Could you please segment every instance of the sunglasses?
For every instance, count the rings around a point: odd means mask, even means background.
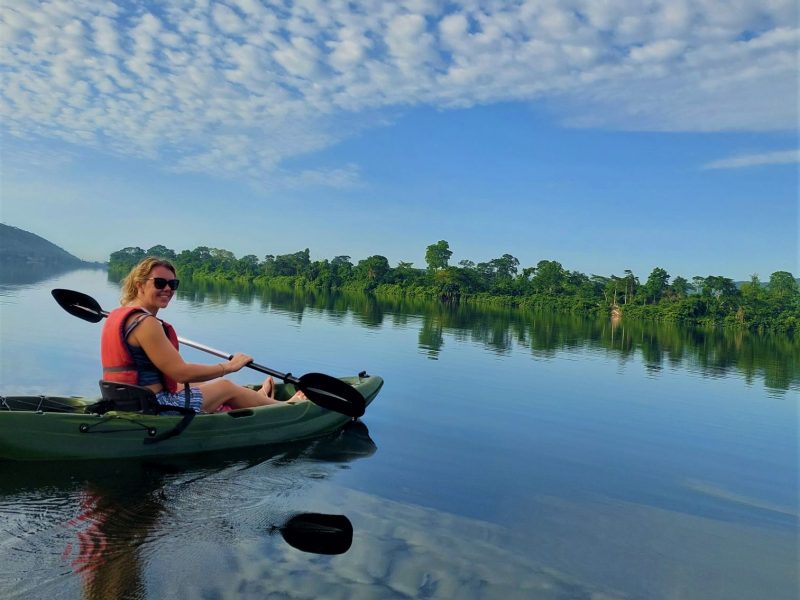
[[[177,279],[167,279],[160,277],[153,277],[151,278],[154,282],[155,289],[162,290],[168,285],[173,291],[178,289],[180,281]]]

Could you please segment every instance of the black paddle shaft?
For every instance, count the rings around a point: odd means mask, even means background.
[[[366,402],[360,392],[352,386],[337,378],[321,373],[308,373],[298,378],[289,373],[284,373],[253,362],[245,365],[249,368],[278,378],[293,385],[302,392],[314,403],[323,408],[337,412],[353,418],[358,418],[364,414]],[[77,291],[62,289],[53,289],[51,293],[61,307],[74,316],[93,323],[99,322],[108,315],[94,298]],[[234,355],[179,336],[179,343],[227,360],[231,359]]]

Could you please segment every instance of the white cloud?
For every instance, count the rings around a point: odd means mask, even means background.
[[[442,33],[443,41],[453,48],[458,48],[466,37],[468,32],[469,23],[466,17],[463,13],[452,13],[442,18],[439,23],[439,27]]]
[[[293,36],[288,43],[274,52],[275,60],[292,76],[297,76],[301,78],[310,77],[314,75],[317,69],[318,50],[315,44],[308,38]]]
[[[632,48],[630,52],[630,56],[633,61],[640,62],[662,62],[679,56],[685,48],[685,43],[678,40],[670,39],[661,40],[639,47]]]
[[[4,131],[21,138],[56,137],[105,151],[157,159],[168,169],[208,172],[227,177],[248,177],[262,182],[290,180],[281,167],[285,160],[322,149],[400,107],[425,105],[442,108],[511,101],[547,101],[567,125],[660,131],[792,130],[798,123],[798,9],[794,0],[605,0],[534,1],[464,0],[446,5],[431,1],[342,0],[266,3],[253,0],[178,0],[163,5],[157,13],[119,0],[39,0],[20,10],[13,2],[0,19],[3,84],[0,88],[0,117]],[[324,176],[302,175],[296,181],[351,181],[358,170],[342,169],[346,176],[332,176],[335,168]]]
[[[325,187],[339,189],[346,189],[358,187],[360,178],[359,168],[355,165],[349,164],[341,168],[317,169],[309,169],[303,170],[298,173],[277,173],[275,177],[282,188],[294,189],[312,187]]]
[[[246,30],[246,26],[244,22],[235,11],[226,5],[222,4],[218,4],[213,7],[212,12],[213,20],[222,33],[232,35],[242,34]]]
[[[426,32],[426,22],[424,17],[416,14],[405,14],[394,17],[389,23],[386,30],[385,39],[390,54],[395,60],[397,65],[403,72],[416,78],[426,74],[421,68],[436,55],[433,46],[433,36]]]
[[[351,69],[357,68],[359,64],[364,60],[371,45],[369,39],[361,32],[352,28],[343,28],[338,31],[338,39],[327,43],[331,49],[330,62],[334,68],[343,73]]]
[[[95,46],[102,52],[113,55],[119,54],[120,50],[117,32],[114,27],[114,23],[108,18],[104,16],[97,16],[91,21],[95,32]]]
[[[3,45],[9,47],[28,35],[33,23],[26,13],[27,12],[11,6],[3,6],[3,10],[2,19],[0,19],[0,37],[3,41]]]
[[[785,150],[765,153],[741,155],[713,161],[704,165],[703,169],[733,169],[769,165],[800,163],[800,150]]]

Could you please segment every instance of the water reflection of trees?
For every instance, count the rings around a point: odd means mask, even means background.
[[[233,300],[245,304],[259,303],[261,310],[282,312],[300,321],[308,311],[335,322],[343,322],[348,316],[364,327],[380,328],[388,318],[389,325],[406,327],[411,320],[419,321],[418,347],[431,358],[436,358],[443,349],[448,335],[457,341],[478,344],[497,354],[508,354],[515,346],[528,348],[536,358],[552,358],[560,352],[581,350],[601,352],[624,363],[640,356],[647,369],[657,372],[667,367],[689,368],[709,377],[721,377],[732,371],[740,372],[749,384],[761,377],[769,389],[786,390],[800,379],[800,344],[783,335],[756,335],[743,331],[679,326],[675,324],[626,320],[618,323],[562,313],[528,312],[497,307],[480,307],[462,303],[453,305],[401,297],[383,298],[357,293],[332,293],[316,290],[279,289],[252,285],[220,284],[190,284],[179,290],[181,298],[195,302],[227,303]]]
[[[405,304],[401,309],[414,311],[422,317],[420,347],[428,351],[432,348],[441,349],[443,340],[436,347],[431,342],[433,332],[437,332],[441,341],[448,332],[456,339],[480,343],[493,352],[506,353],[516,344],[529,348],[535,357],[550,358],[562,351],[585,350],[604,353],[626,363],[638,355],[649,370],[656,372],[666,367],[687,367],[709,377],[725,376],[729,371],[740,372],[749,384],[761,376],[769,389],[786,390],[800,379],[800,345],[783,335],[754,335],[747,332],[683,327],[671,324],[631,321],[616,324],[607,319],[597,320],[568,314],[528,313],[519,311],[487,310],[461,305],[449,307],[436,303]],[[391,312],[400,308],[395,305],[386,309]]]

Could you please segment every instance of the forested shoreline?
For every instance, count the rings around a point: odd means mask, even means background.
[[[542,260],[534,266],[520,268],[519,260],[509,254],[484,262],[462,261],[456,266],[448,264],[452,255],[448,242],[442,240],[427,247],[425,258],[428,268],[415,268],[412,263],[401,261],[393,268],[384,256],[374,255],[354,263],[348,255],[312,261],[309,249],[283,255],[266,255],[262,260],[252,254],[237,258],[231,251],[203,246],[178,252],[161,245],[150,248],[127,247],[110,254],[109,272],[121,277],[144,256],[158,256],[173,261],[181,277],[201,281],[228,281],[282,288],[311,288],[364,292],[384,297],[399,296],[451,303],[466,303],[561,311],[579,314],[719,326],[795,336],[800,330],[800,286],[792,274],[785,271],[773,272],[764,284],[754,274],[748,282],[738,285],[731,279],[720,275],[694,276],[691,281],[681,276],[673,277],[660,267],[654,268],[643,283],[630,269],[620,275],[589,275],[565,269],[558,261]]]

